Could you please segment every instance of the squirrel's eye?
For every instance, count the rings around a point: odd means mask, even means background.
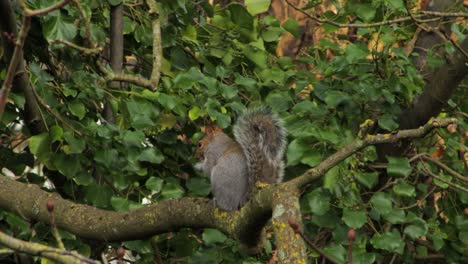
[[[199,148],[201,148],[203,144],[201,143],[203,142],[199,142],[198,145]]]

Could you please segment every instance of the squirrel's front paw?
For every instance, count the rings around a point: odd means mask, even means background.
[[[264,188],[269,186],[270,184],[265,182],[257,181],[256,183],[255,181],[255,186],[260,189]]]

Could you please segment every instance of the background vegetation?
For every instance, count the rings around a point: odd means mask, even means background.
[[[0,262],[28,263],[51,260],[67,263],[73,260],[88,263],[113,259],[138,263],[298,263],[306,260],[310,262],[363,263],[464,262],[468,256],[468,158],[466,153],[468,48],[466,18],[466,8],[461,1],[412,1],[408,0],[314,1],[246,0],[241,2],[173,0],[147,1],[57,1],[53,0],[19,1],[1,0],[0,12],[1,50],[0,74],[3,86],[0,95],[0,245]],[[200,128],[215,123],[228,131],[238,115],[247,108],[262,104],[269,106],[284,119],[288,132],[286,184],[265,188],[241,211],[228,214],[215,210],[210,202],[210,181],[194,171],[194,147],[203,134]],[[263,241],[253,256],[247,254],[258,241]],[[434,123],[432,117],[451,117]],[[409,134],[390,132],[407,129]],[[264,239],[258,235],[264,225]]]

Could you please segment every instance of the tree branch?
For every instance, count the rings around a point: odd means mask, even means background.
[[[27,7],[24,1],[25,0],[20,0],[18,1],[25,14],[25,16],[29,17],[43,15],[58,9],[66,5],[71,0],[63,0],[57,3],[46,8],[41,9],[37,10],[32,10]]]
[[[19,35],[15,43],[15,47],[11,59],[2,87],[0,91],[0,121],[3,115],[9,93],[11,89],[18,65],[22,59],[22,49],[24,45],[25,40],[30,27],[31,19],[28,17],[24,17],[23,20],[22,27],[20,31]]]
[[[307,258],[306,247],[303,239],[299,239],[295,229],[292,228],[289,223],[293,220],[297,227],[302,227],[302,218],[300,210],[299,201],[300,193],[298,189],[287,185],[278,186],[273,197],[273,207],[272,223],[275,235],[275,237],[281,239],[276,239],[276,242],[280,263],[307,263]]]
[[[160,74],[162,63],[162,54],[161,35],[161,31],[159,15],[156,4],[156,1],[152,0],[146,0],[146,4],[148,5],[149,9],[149,13],[152,18],[153,43],[153,67],[150,80],[153,89],[156,89],[159,83],[160,78]]]
[[[410,21],[414,18],[420,19],[425,15],[437,17],[438,18],[431,19],[419,20],[419,22],[425,22],[438,21],[442,18],[447,17],[468,17],[468,14],[464,13],[450,13],[434,12],[426,11],[420,12],[424,15],[419,15],[408,16],[391,20],[373,23],[366,23],[356,24],[340,23],[330,20],[326,19],[322,19],[309,13],[305,11],[293,4],[289,0],[285,0],[287,4],[297,11],[303,14],[310,19],[315,21],[320,24],[327,24],[341,28],[367,28],[380,26],[400,23]]]
[[[0,244],[1,244],[10,249],[20,252],[36,256],[40,256],[57,262],[67,264],[71,263],[75,263],[96,264],[101,262],[96,261],[83,256],[75,252],[68,251],[48,246],[42,244],[24,241],[17,239],[6,234],[0,231]]]
[[[435,128],[445,127],[458,121],[455,119],[436,119],[416,129],[402,130],[387,134],[367,135],[365,138],[356,140],[352,143],[344,147],[333,154],[319,164],[314,168],[308,170],[303,175],[286,183],[291,184],[301,188],[321,177],[329,170],[356,152],[368,146],[387,143],[395,143],[404,140],[419,138],[424,136]]]

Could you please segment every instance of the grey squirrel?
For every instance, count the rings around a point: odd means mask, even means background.
[[[201,170],[205,174],[210,177],[215,204],[222,209],[230,211],[239,209],[248,199],[250,193],[256,182],[269,183],[276,183],[282,181],[284,170],[283,154],[286,146],[286,132],[281,119],[268,108],[262,107],[246,111],[237,121],[233,129],[235,139],[231,138],[218,127],[214,128],[206,127],[205,136],[199,141],[196,156],[203,160],[195,165],[196,169]]]

